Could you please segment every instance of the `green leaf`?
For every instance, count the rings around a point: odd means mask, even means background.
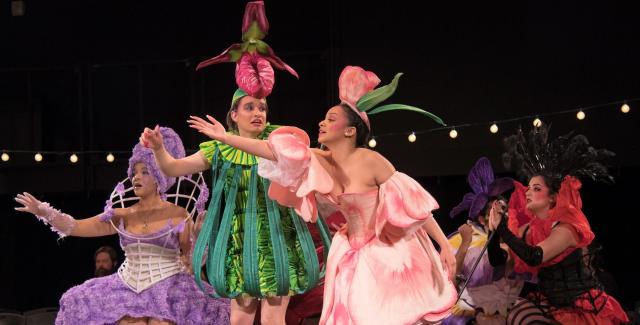
[[[253,39],[254,40],[259,40],[264,39],[265,35],[259,27],[256,21],[253,21],[250,26],[247,30],[242,36],[242,41],[245,42]]]
[[[240,58],[242,54],[242,51],[237,49],[233,50],[230,50],[228,53],[229,57],[231,62],[237,62]]]
[[[396,90],[400,76],[404,73],[398,73],[389,84],[378,88],[366,94],[359,99],[356,105],[361,111],[367,111],[371,109],[377,105],[390,97]]]
[[[411,111],[423,114],[430,118],[440,125],[446,126],[442,119],[434,114],[419,108],[411,106],[400,104],[390,104],[382,106],[376,108],[367,113],[368,115],[372,115],[386,111],[401,110]]]
[[[268,48],[269,46],[266,42],[259,40],[257,40],[255,45],[259,53],[264,54],[269,54]]]

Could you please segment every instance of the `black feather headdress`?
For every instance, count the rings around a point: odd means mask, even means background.
[[[607,162],[616,154],[605,149],[596,149],[591,146],[586,136],[579,134],[574,136],[572,132],[549,141],[550,126],[543,126],[533,128],[526,136],[520,128],[517,133],[504,139],[504,144],[506,151],[502,156],[504,166],[508,169],[514,171],[519,178],[528,179],[536,175],[543,175],[549,178],[554,183],[559,184],[564,176],[569,175],[581,178],[589,178],[593,180],[609,183],[613,183],[613,177],[608,173]]]

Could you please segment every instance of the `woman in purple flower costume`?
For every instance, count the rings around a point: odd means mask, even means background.
[[[199,289],[189,271],[193,224],[191,217],[195,211],[194,206],[201,211],[208,194],[205,183],[181,177],[179,184],[183,182],[195,184],[192,194],[197,190],[200,194],[196,203],[187,200],[191,211],[167,201],[165,192],[176,183],[176,179],[163,175],[156,164],[151,150],[137,143],[129,160],[128,179],[133,186],[125,190],[124,182],[118,183],[103,213],[90,218],[78,220],[53,208],[47,202],[41,202],[28,193],[18,194],[15,200],[23,206],[15,209],[32,213],[61,236],[93,237],[118,234],[126,259],[116,273],[110,276],[92,279],[67,291],[60,300],[60,310],[55,324],[229,324],[229,301],[225,299],[212,299]],[[171,128],[159,128],[164,140],[164,146],[171,155],[177,158],[185,157],[183,143]],[[185,197],[177,187],[174,203]]]
[[[491,265],[488,254],[484,249],[489,239],[488,232],[489,211],[494,201],[503,200],[502,195],[514,187],[513,180],[509,178],[495,178],[490,161],[485,157],[481,157],[475,164],[468,174],[468,183],[473,191],[464,195],[463,200],[451,210],[450,216],[454,217],[468,210],[468,221],[459,227],[458,231],[449,237],[449,241],[454,249],[456,256],[458,285],[463,290],[459,300],[453,310],[452,315],[443,321],[443,325],[459,325],[466,324],[474,318],[478,324],[503,324],[508,310],[520,293],[523,283],[521,279],[507,279],[503,268],[496,269]],[[467,288],[462,288],[465,282]]]

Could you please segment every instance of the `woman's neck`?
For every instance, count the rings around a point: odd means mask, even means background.
[[[140,197],[140,199],[138,203],[138,207],[144,210],[150,209],[158,206],[162,203],[162,199],[161,199],[159,194],[158,193],[154,193],[154,194],[148,196]]]
[[[332,158],[337,164],[341,164],[346,162],[357,149],[352,143],[348,142],[340,142],[342,143],[332,144],[329,148]]]
[[[262,132],[263,131],[257,132],[252,132],[239,129],[238,130],[238,135],[242,137],[256,139]]]
[[[545,208],[538,211],[532,212],[537,218],[542,219],[546,219],[548,216],[549,208]]]

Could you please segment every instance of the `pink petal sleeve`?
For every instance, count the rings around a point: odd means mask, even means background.
[[[265,159],[259,159],[259,175],[272,181],[269,190],[269,197],[284,206],[292,207],[302,216],[305,221],[315,221],[317,216],[317,207],[314,192],[329,193],[333,187],[333,180],[320,163],[309,147],[310,140],[307,134],[300,129],[293,127],[282,127],[269,134],[268,142],[277,160],[273,161]]]
[[[433,217],[431,212],[439,208],[437,201],[418,183],[414,179],[403,173],[395,172],[387,181],[380,185],[379,196],[379,205],[376,218],[376,235],[379,236],[384,232],[391,232],[395,233],[400,232],[404,234],[411,233],[421,226],[429,217]]]

